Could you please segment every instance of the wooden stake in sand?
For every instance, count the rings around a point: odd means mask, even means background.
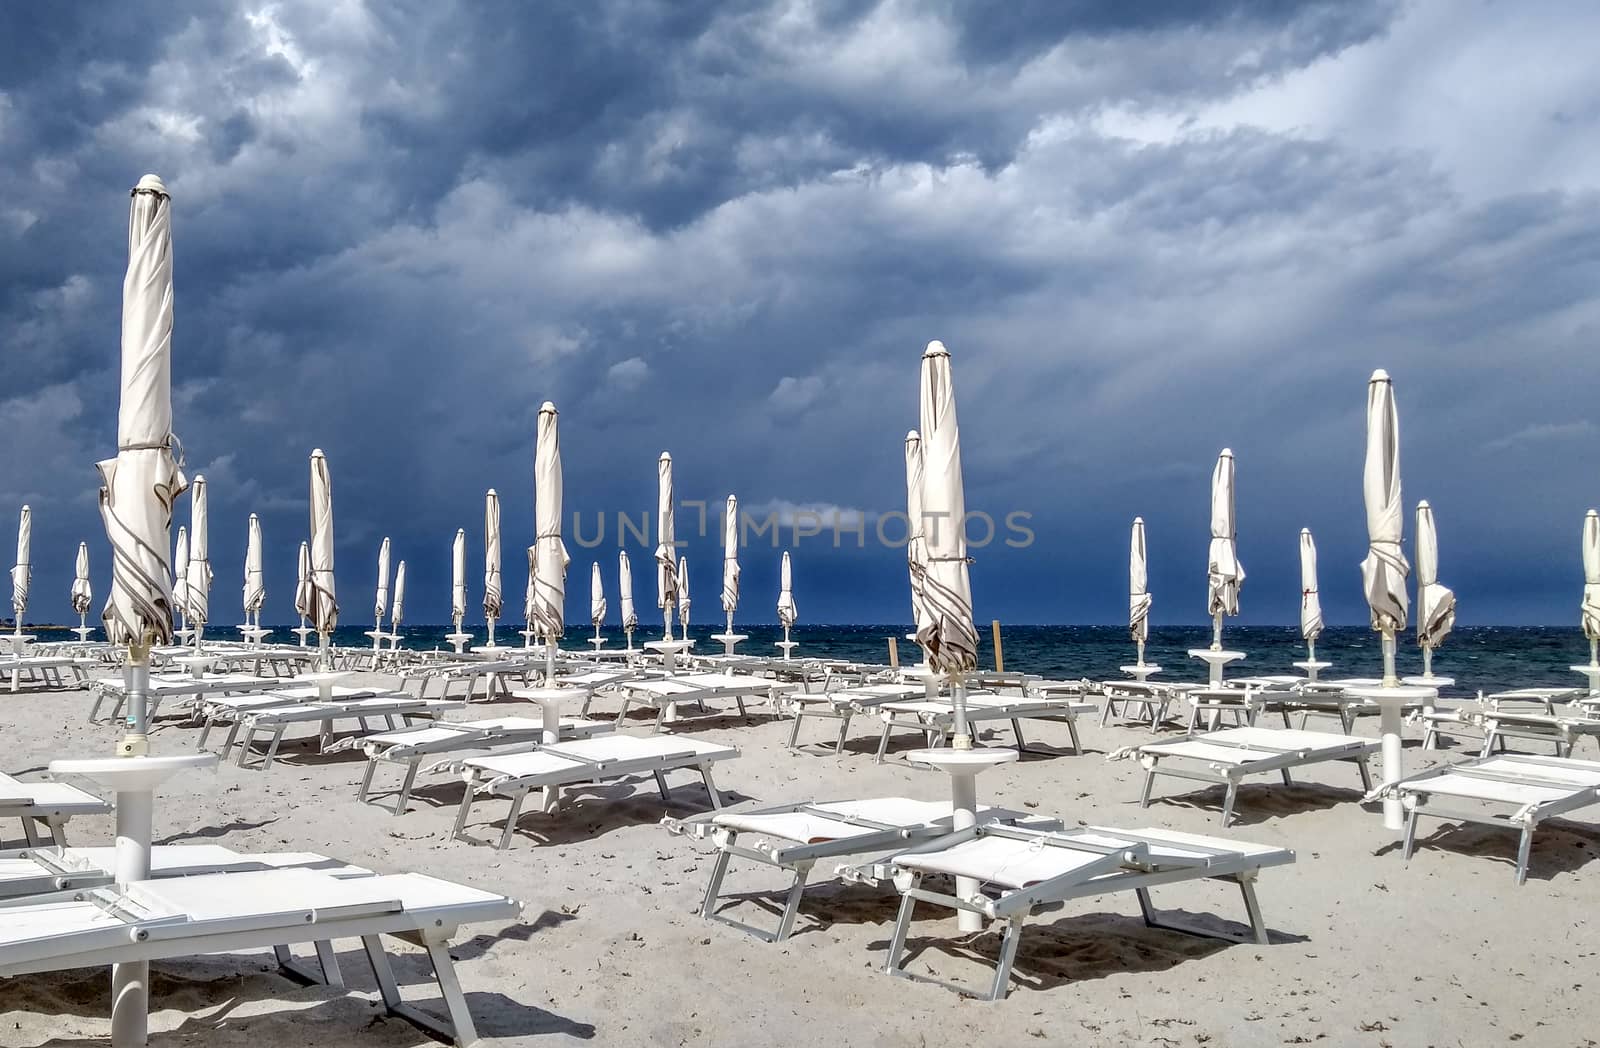
[[[994,650],[994,665],[996,673],[1004,673],[1003,654],[1001,634],[1001,625],[999,620],[995,618],[992,622],[992,630]]]
[[[888,641],[889,664],[893,668],[899,669],[899,663],[897,645],[897,641],[895,637],[889,636]]]

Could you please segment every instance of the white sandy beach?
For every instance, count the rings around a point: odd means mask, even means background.
[[[1218,830],[1219,788],[1138,809],[1138,764],[1104,760],[1105,752],[1149,737],[1142,729],[1097,726],[1084,719],[1085,755],[1030,758],[982,777],[979,799],[1056,814],[1068,824],[1151,825],[1293,847],[1297,862],[1263,872],[1258,889],[1273,945],[1231,945],[1145,928],[1130,894],[1040,916],[1025,929],[1009,999],[989,1005],[879,972],[897,901],[894,893],[829,882],[820,867],[791,941],[773,946],[694,915],[711,864],[707,854],[656,825],[664,809],[650,781],[573,790],[558,816],[526,815],[510,852],[445,841],[461,787],[424,778],[405,817],[354,801],[363,763],[357,755],[316,756],[305,739],[268,773],[231,767],[175,780],[157,802],[157,843],[207,842],[245,850],[314,850],[381,871],[415,870],[514,895],[527,906],[520,925],[469,928],[452,952],[485,1044],[947,1045],[1056,1043],[1082,1045],[1584,1045],[1600,1025],[1593,909],[1600,904],[1600,828],[1555,821],[1536,835],[1529,884],[1513,884],[1514,835],[1475,829],[1432,835],[1408,867],[1374,808],[1360,808],[1356,769],[1342,764],[1306,768],[1297,788],[1246,786],[1236,826]],[[412,1026],[384,1016],[355,942],[338,943],[351,993],[301,986],[279,975],[266,952],[155,964],[151,1024],[153,1045],[418,1045],[430,1042]],[[945,778],[894,759],[875,766],[868,723],[842,758],[786,750],[787,724],[763,710],[750,719],[689,717],[681,728],[743,749],[717,772],[724,791],[766,802],[893,795],[947,797]],[[109,974],[101,968],[0,982],[0,1046],[99,1044],[109,1033]],[[0,695],[1,769],[32,778],[54,757],[109,754],[119,728],[86,724],[87,692]],[[912,931],[913,967],[979,986],[988,975],[996,936],[961,942],[950,914],[924,909]],[[1156,903],[1236,920],[1243,915],[1236,890],[1216,885],[1157,891]],[[728,892],[781,889],[782,874],[735,864]],[[196,732],[165,718],[153,744],[157,752],[189,751]],[[109,843],[110,818],[73,821],[71,843]],[[678,774],[675,814],[705,807],[697,777]],[[426,996],[425,967],[404,953],[398,971],[414,996]],[[1458,746],[1423,755],[1412,731],[1409,766],[1462,755]],[[1064,728],[1043,728],[1029,741],[1066,745]],[[506,807],[487,802],[476,808],[479,832]],[[736,915],[770,927],[775,917],[746,903]],[[1159,799],[1187,788],[1169,779],[1156,785]],[[505,701],[471,711],[527,712]],[[626,730],[649,731],[644,714]]]

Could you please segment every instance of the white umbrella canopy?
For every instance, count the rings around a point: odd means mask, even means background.
[[[924,462],[921,437],[917,430],[911,430],[906,435],[904,444],[907,496],[907,556],[913,616],[913,630],[920,630],[927,620],[926,600],[924,595],[926,564],[925,523],[923,508]]]
[[[564,633],[565,578],[570,559],[562,538],[563,478],[559,438],[559,415],[553,403],[545,402],[541,407],[538,418],[535,455],[536,559],[535,620],[549,647],[557,646]]]
[[[623,630],[630,632],[637,628],[638,622],[633,593],[633,580],[630,560],[625,550],[619,550],[619,608]]]
[[[309,578],[310,585],[309,618],[324,644],[337,627],[338,617],[334,571],[334,533],[331,479],[326,459],[321,449],[314,449],[310,462],[310,524],[311,528]]]
[[[964,527],[965,511],[961,453],[950,354],[940,341],[930,342],[922,357],[920,391],[920,424],[924,470],[922,516],[934,524],[924,529],[923,542],[926,552],[924,587],[926,620],[918,623],[917,640],[934,670],[951,677],[976,668],[977,635],[973,620],[972,601]],[[964,735],[964,717],[957,735]]]
[[[73,613],[84,615],[90,610],[92,602],[92,592],[89,573],[89,554],[86,542],[80,542],[75,562],[75,576],[70,595]]]
[[[454,537],[452,547],[452,618],[459,632],[460,624],[466,613],[467,603],[466,568],[466,543],[464,529],[459,529]]]
[[[1311,531],[1306,528],[1301,530],[1299,545],[1301,577],[1301,591],[1300,628],[1303,639],[1313,645],[1325,628],[1319,594],[1316,546]]]
[[[172,608],[179,614],[187,616],[187,581],[188,543],[186,526],[180,526],[177,531],[174,559],[174,583],[172,589]]]
[[[16,561],[11,571],[13,590],[12,604],[17,628],[20,633],[22,617],[27,608],[31,581],[31,508],[25,504],[20,511]]]
[[[307,619],[312,615],[313,600],[311,582],[311,562],[308,542],[301,541],[298,557],[297,580],[294,601],[295,612],[303,619]]]
[[[397,633],[403,618],[406,572],[406,562],[402,559],[397,566],[394,579],[394,589],[391,610],[391,633]]]
[[[658,543],[654,554],[657,566],[658,605],[663,611],[668,636],[670,640],[673,611],[677,602],[678,589],[675,538],[675,502],[671,454],[663,451],[658,460]]]
[[[1585,583],[1581,606],[1581,622],[1585,635],[1592,644],[1600,641],[1600,511],[1591,508],[1586,514],[1582,536],[1582,560],[1584,569]]]
[[[593,562],[591,573],[591,602],[590,615],[591,625],[598,630],[603,624],[608,608],[603,588],[601,572],[598,562]]]
[[[485,502],[485,586],[483,602],[484,613],[487,620],[499,620],[503,610],[501,541],[501,512],[499,499],[496,490],[488,489]]]
[[[526,548],[527,564],[527,577],[524,608],[526,629],[530,634],[530,643],[532,632],[536,632],[537,626],[536,598],[537,588],[537,545],[531,545]]]
[[[1453,591],[1438,582],[1438,548],[1436,526],[1430,504],[1425,499],[1418,504],[1416,512],[1416,541],[1418,601],[1417,631],[1419,644],[1430,649],[1439,646],[1451,630],[1455,620],[1456,599]]]
[[[792,629],[798,618],[797,606],[792,593],[792,572],[790,554],[786,551],[782,554],[780,577],[780,592],[776,608],[780,624],[786,631]]]
[[[186,576],[188,599],[188,618],[190,625],[198,629],[209,621],[209,590],[215,577],[209,564],[209,536],[207,482],[203,475],[196,475],[191,492],[191,517],[189,535],[189,556]]]
[[[1246,576],[1237,556],[1235,501],[1235,466],[1233,452],[1225,448],[1220,454],[1214,469],[1211,488],[1211,538],[1208,555],[1208,612],[1214,620],[1239,615],[1239,593]]]
[[[1133,522],[1130,535],[1129,604],[1129,625],[1131,638],[1141,648],[1148,639],[1148,619],[1153,600],[1148,591],[1148,581],[1145,527],[1142,518],[1136,517]]]
[[[252,512],[248,520],[248,524],[243,593],[243,609],[247,616],[260,614],[265,598],[262,533],[258,516]]]
[[[96,464],[103,482],[98,503],[113,555],[112,586],[102,615],[107,636],[112,644],[139,646],[172,640],[172,607],[167,555],[173,505],[188,485],[173,455],[170,366],[173,302],[170,200],[159,177],[146,174],[133,191],[129,225],[129,262],[124,281],[121,341],[121,373],[117,457]]]
[[[1366,420],[1366,448],[1363,475],[1363,494],[1370,550],[1361,565],[1364,594],[1370,610],[1372,628],[1392,636],[1407,626],[1408,608],[1406,581],[1410,568],[1402,551],[1403,525],[1397,415],[1391,382],[1386,372],[1380,369],[1369,380]]]
[[[374,610],[375,630],[380,630],[389,604],[389,589],[391,554],[391,540],[386,535],[381,542],[377,560],[377,579],[375,591]]]
[[[723,563],[721,606],[728,619],[729,630],[731,634],[732,617],[737,609],[739,594],[739,582],[741,571],[738,559],[739,533],[738,506],[736,497],[730,493],[726,501],[724,524]]]

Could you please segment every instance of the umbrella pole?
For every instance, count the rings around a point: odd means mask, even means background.
[[[1311,638],[1307,640],[1308,656],[1308,662],[1316,662],[1315,647],[1315,638]]]
[[[952,748],[958,750],[967,750],[973,748],[967,716],[967,689],[964,672],[951,675],[952,694],[954,713]]]
[[[553,633],[547,634],[545,687],[555,687],[555,658],[556,644]]]
[[[787,662],[791,660],[791,655],[793,644],[791,640],[791,628],[785,625],[784,630],[784,661]]]
[[[1393,628],[1385,628],[1382,632],[1383,674],[1382,683],[1384,687],[1393,687],[1398,686],[1399,682],[1396,671],[1396,638]]]
[[[1136,643],[1136,664],[1142,668],[1145,663],[1144,655],[1145,649],[1145,641],[1139,639]]]
[[[634,631],[631,627],[624,630],[625,634],[626,650],[630,652],[633,650],[632,645],[632,636]]]
[[[318,632],[319,641],[318,670],[326,673],[332,669],[329,643],[330,639],[329,634]]]
[[[1432,649],[1431,645],[1424,644],[1422,646],[1423,676],[1428,678],[1432,677],[1431,663]]]
[[[1221,643],[1224,615],[1219,611],[1213,615],[1213,637],[1211,645],[1211,650],[1216,651],[1222,650],[1222,643]]]
[[[486,625],[487,638],[486,647],[495,647],[494,633],[495,629],[496,621],[495,617],[488,617]]]
[[[114,871],[118,886],[149,878],[153,815],[153,792],[127,789],[116,793]],[[112,1040],[113,1048],[140,1048],[147,1043],[149,962],[130,962],[113,965]],[[128,706],[127,733],[117,747],[118,757],[137,758],[148,755],[147,698],[150,648],[147,641],[130,644],[128,660],[124,668]]]
[[[1590,666],[1600,666],[1600,639],[1591,639],[1590,643],[1591,655]]]

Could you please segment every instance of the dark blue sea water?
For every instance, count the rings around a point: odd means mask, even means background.
[[[1541,627],[1474,627],[1455,630],[1434,656],[1434,673],[1455,678],[1458,684],[1446,694],[1461,694],[1520,686],[1581,686],[1584,679],[1567,668],[1588,658],[1588,646],[1579,629]],[[1005,667],[1060,678],[1100,678],[1121,676],[1117,667],[1133,661],[1133,647],[1124,628],[1097,626],[1004,625],[1002,639]],[[797,654],[886,663],[888,636],[903,637],[909,627],[901,625],[799,625],[793,632]],[[1247,652],[1247,659],[1229,667],[1229,675],[1296,673],[1291,664],[1306,657],[1296,628],[1229,626],[1224,635],[1226,647]],[[1334,663],[1324,676],[1377,676],[1381,671],[1379,636],[1366,628],[1332,627],[1318,640],[1317,657]],[[1203,680],[1205,665],[1185,654],[1187,649],[1209,645],[1209,626],[1153,628],[1145,657],[1164,666],[1160,680]],[[783,637],[777,626],[739,624],[737,630],[750,636],[738,649],[752,655],[779,654],[773,643]],[[403,626],[406,647],[421,649],[444,647],[448,626]],[[709,636],[722,630],[719,624],[692,625],[690,633],[702,653],[722,650]],[[1403,637],[1399,656],[1401,673],[1420,673],[1420,653],[1411,639]],[[335,643],[366,646],[363,625],[340,627]],[[582,650],[592,630],[573,627],[567,633],[564,647]],[[980,664],[991,667],[993,659],[989,628],[981,627]],[[496,632],[500,644],[522,643],[514,628],[502,625]],[[660,625],[635,632],[635,644],[660,636]],[[902,661],[909,664],[918,656],[914,646],[900,642]],[[611,626],[602,632],[613,646],[622,646],[621,631]],[[485,637],[481,623],[467,628],[480,644]],[[272,639],[293,640],[284,628]],[[42,639],[54,631],[36,630]]]

